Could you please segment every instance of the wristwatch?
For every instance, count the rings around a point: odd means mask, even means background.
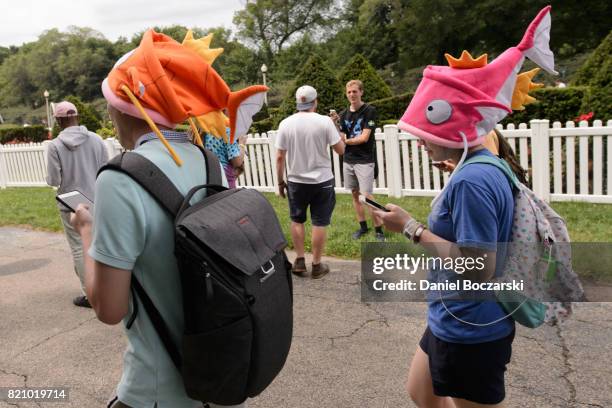
[[[402,232],[405,237],[411,240],[415,243],[418,243],[422,234],[426,227],[413,218],[410,218],[405,224]]]

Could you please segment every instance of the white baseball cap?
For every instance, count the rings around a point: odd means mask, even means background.
[[[298,111],[302,111],[307,110],[313,107],[317,96],[317,91],[311,86],[307,85],[303,85],[297,89],[296,94],[296,102]]]

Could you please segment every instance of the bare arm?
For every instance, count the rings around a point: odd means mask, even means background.
[[[346,144],[349,145],[357,145],[367,143],[370,137],[372,129],[364,129],[361,134],[357,137],[356,138],[346,139]]]
[[[279,184],[284,181],[284,175],[286,156],[287,150],[277,149],[276,166],[277,175],[277,179]]]
[[[339,155],[343,155],[345,151],[345,144],[341,139],[339,142],[332,146],[333,150]]]
[[[113,325],[118,323],[127,315],[129,308],[129,299],[131,276],[131,271],[112,267],[96,261],[87,254],[92,242],[92,219],[87,207],[81,204],[72,218],[72,223],[81,236],[83,244],[83,251],[85,271],[85,285],[87,297],[99,320],[106,324]]]

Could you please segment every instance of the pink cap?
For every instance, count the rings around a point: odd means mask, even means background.
[[[66,117],[73,117],[78,115],[78,111],[74,104],[67,101],[63,101],[55,105],[53,114],[55,118]]]

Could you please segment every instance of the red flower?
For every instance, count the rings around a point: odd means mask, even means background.
[[[587,122],[593,118],[594,114],[594,112],[590,112],[586,114],[582,114],[575,120],[578,122],[583,121],[587,121]]]

